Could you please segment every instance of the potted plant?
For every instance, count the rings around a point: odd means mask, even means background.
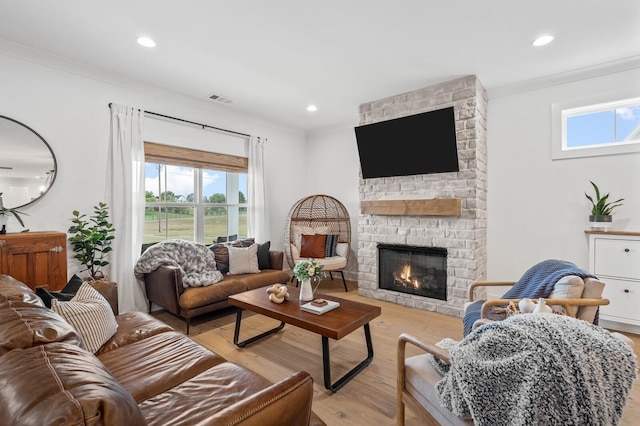
[[[301,284],[299,297],[302,302],[307,302],[312,300],[314,291],[312,290],[311,283],[311,279],[319,279],[323,274],[322,270],[323,266],[319,264],[317,260],[310,258],[308,260],[299,262],[295,266],[293,270],[294,275]]]
[[[74,258],[81,262],[84,268],[79,272],[88,271],[92,281],[107,279],[101,269],[109,264],[108,255],[112,250],[111,245],[115,237],[113,225],[108,221],[109,215],[106,203],[101,202],[96,206],[94,206],[94,214],[88,217],[86,215],[74,210],[71,221],[73,225],[69,227],[68,232],[71,236],[68,239],[72,246],[75,253]]]
[[[0,234],[6,234],[6,224],[8,217],[13,216],[20,224],[24,229],[24,223],[20,215],[28,215],[25,213],[12,208],[5,208],[3,204],[2,193],[0,193],[0,226],[1,224]],[[25,232],[29,230],[27,229],[22,231]]]
[[[590,182],[594,189],[595,193],[595,199],[586,193],[585,194],[586,198],[590,201],[592,206],[589,220],[591,228],[595,230],[607,230],[612,224],[612,212],[614,208],[622,205],[623,198],[613,201],[609,201],[609,193],[601,195],[599,188],[594,182],[590,181]]]

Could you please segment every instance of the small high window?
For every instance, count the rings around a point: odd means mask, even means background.
[[[553,105],[554,123],[553,159],[615,154],[640,151],[640,98],[631,98],[623,100],[571,107],[558,105]]]

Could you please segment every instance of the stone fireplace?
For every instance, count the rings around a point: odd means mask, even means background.
[[[365,179],[361,178],[359,187],[361,210],[358,220],[358,290],[361,295],[421,309],[461,316],[470,283],[486,278],[486,211],[487,165],[486,132],[487,102],[486,92],[476,76],[473,75],[360,105],[359,111],[360,125],[368,124],[452,106],[454,107],[459,163],[459,172]],[[424,288],[432,288],[432,281],[436,275],[432,266],[426,264],[411,266],[411,277],[396,279],[393,274],[380,276],[378,246],[410,246],[420,253],[434,248],[445,250],[446,288],[436,294],[417,291],[405,292],[420,274],[419,284]]]

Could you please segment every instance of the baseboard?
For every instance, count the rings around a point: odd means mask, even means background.
[[[640,335],[640,327],[638,326],[608,320],[600,319],[599,321],[599,325],[604,328],[618,331],[622,331],[635,334]]]

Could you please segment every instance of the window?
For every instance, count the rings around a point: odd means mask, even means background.
[[[576,106],[560,105],[553,105],[553,159],[615,154],[640,151],[640,98],[628,98],[630,99]]]
[[[226,238],[231,235],[247,237],[247,171],[248,163],[246,158],[205,152],[145,143],[145,174],[146,202],[143,244],[168,239],[185,239],[209,244],[221,237]]]

